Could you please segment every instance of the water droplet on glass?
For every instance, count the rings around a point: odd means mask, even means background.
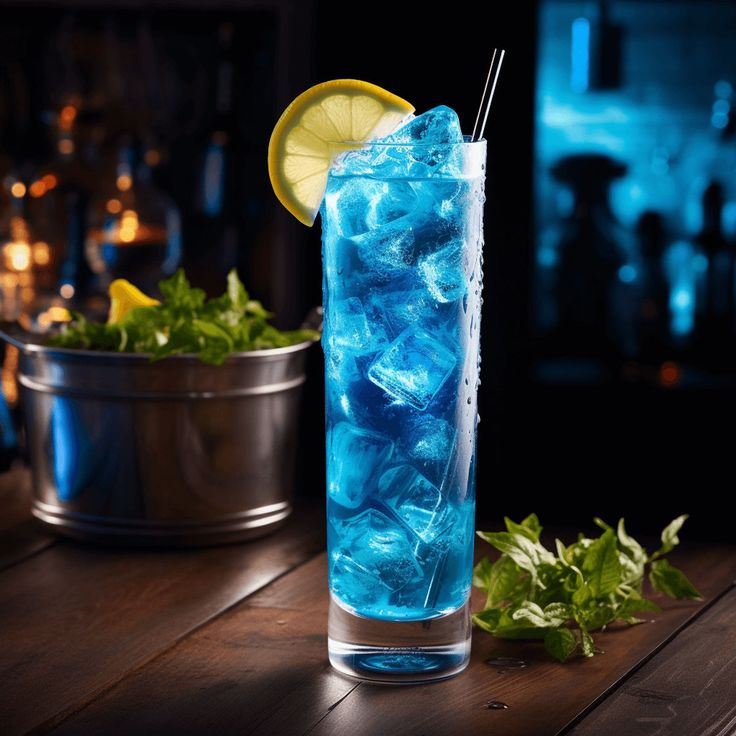
[[[493,700],[489,700],[485,707],[491,710],[504,710],[510,708],[507,704],[501,701]]]

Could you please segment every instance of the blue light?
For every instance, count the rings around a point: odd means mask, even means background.
[[[636,280],[637,276],[637,271],[636,267],[630,264],[625,264],[619,268],[618,275],[619,280],[623,283],[628,284],[632,283]]]
[[[537,260],[539,265],[546,268],[551,268],[557,265],[558,259],[556,249],[549,247],[539,247],[537,255]]]
[[[571,51],[571,88],[577,92],[584,92],[588,89],[590,80],[590,23],[587,18],[579,17],[574,20],[572,24]]]
[[[717,97],[721,98],[726,99],[730,98],[733,93],[733,86],[729,81],[725,80],[720,80],[715,83],[714,88],[714,93]]]
[[[672,302],[673,300],[673,306],[678,310],[685,310],[692,304],[692,297],[689,288],[681,288],[674,292]]]
[[[705,255],[701,254],[696,254],[692,260],[692,266],[695,273],[702,274],[706,272],[708,267],[708,259]]]
[[[722,113],[727,114],[730,112],[731,106],[728,100],[724,99],[718,99],[713,103],[712,108],[713,113]]]
[[[664,263],[670,285],[669,307],[670,315],[670,324],[672,335],[682,337],[691,333],[694,326],[695,314],[695,300],[696,274],[695,263],[696,255],[693,251],[693,245],[685,241],[676,241],[667,251],[664,258]]]
[[[721,222],[723,231],[725,236],[730,239],[734,238],[736,235],[736,201],[731,201],[724,204],[721,215]]]
[[[719,112],[713,114],[711,118],[711,125],[717,129],[722,130],[726,128],[728,124],[729,120],[729,116],[724,113]]]

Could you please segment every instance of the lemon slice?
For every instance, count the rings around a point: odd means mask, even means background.
[[[405,117],[416,109],[406,101],[375,85],[360,80],[344,79],[325,82],[312,87],[295,98],[280,117],[271,135],[268,153],[269,174],[275,194],[282,203],[298,220],[309,226],[313,224],[323,198],[330,166],[337,149],[328,143],[369,141],[391,133]]]
[[[146,295],[130,282],[124,279],[116,279],[110,285],[108,291],[111,302],[108,318],[108,324],[120,323],[128,313],[135,308],[153,306],[160,304],[159,301]]]

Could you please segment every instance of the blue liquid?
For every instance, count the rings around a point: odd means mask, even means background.
[[[432,148],[425,140],[413,145],[399,145],[348,154],[342,166],[331,172],[322,211],[325,321],[323,340],[326,373],[328,547],[330,591],[342,607],[361,616],[389,620],[422,620],[447,614],[465,605],[470,592],[474,540],[476,401],[479,361],[483,178],[481,165],[467,167],[462,144]],[[447,108],[438,108],[441,114],[427,125],[421,116],[408,126],[435,135],[446,130]]]

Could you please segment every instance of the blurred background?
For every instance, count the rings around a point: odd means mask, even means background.
[[[736,393],[736,4],[727,0],[526,0],[522,8],[493,3],[490,21],[477,19],[470,3],[436,14],[408,4],[373,2],[365,15],[328,0],[197,0],[0,2],[0,316],[45,330],[71,308],[102,316],[108,281],[122,275],[152,291],[159,279],[184,264],[192,281],[213,293],[221,291],[227,269],[236,266],[253,296],[277,313],[277,325],[293,328],[321,297],[320,232],[304,228],[283,211],[270,190],[265,159],[270,130],[286,103],[310,84],[338,77],[364,78],[409,99],[420,111],[441,103],[456,108],[467,129],[472,126],[493,46],[508,50],[486,133],[489,149],[478,498],[480,519],[537,512],[548,523],[585,524],[593,516],[626,516],[632,531],[652,531],[684,511],[692,514],[689,537],[733,538],[731,527],[718,505],[730,485],[733,438],[728,427]],[[324,493],[322,358],[316,347],[311,354],[298,469],[299,494],[317,498]],[[3,468],[24,458],[13,350],[2,353],[1,451]]]

